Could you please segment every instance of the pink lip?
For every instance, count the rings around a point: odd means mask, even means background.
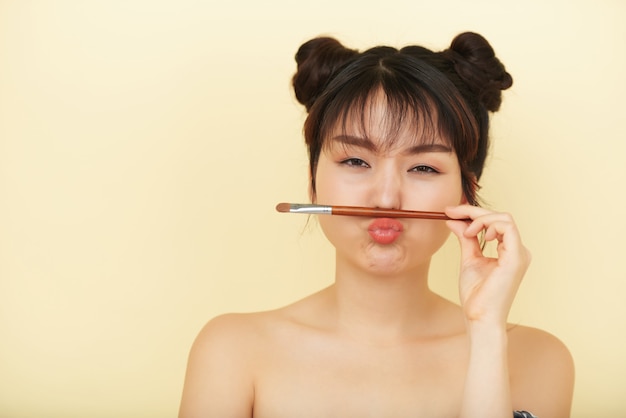
[[[368,233],[374,241],[380,244],[391,244],[399,237],[403,230],[403,225],[395,219],[387,218],[375,218],[370,224],[368,228]]]

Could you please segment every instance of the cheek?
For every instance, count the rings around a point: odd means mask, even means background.
[[[341,216],[333,216],[319,215],[317,220],[322,231],[327,240],[336,248],[350,247],[354,246],[356,237],[350,225],[346,218]]]
[[[440,183],[422,184],[418,187],[413,188],[405,197],[403,206],[414,209],[432,211],[441,211],[447,206],[455,206],[464,202],[464,196],[460,182],[450,181],[451,182]]]
[[[334,194],[332,183],[327,183],[323,176],[317,176],[315,184],[316,184],[316,188],[313,198],[315,203],[324,204],[333,204],[332,198]]]
[[[336,173],[334,168],[328,160],[322,157],[319,162],[316,172],[315,183],[315,193],[313,194],[314,202],[322,204],[343,204],[342,197],[350,196],[350,193],[342,186],[341,177]]]

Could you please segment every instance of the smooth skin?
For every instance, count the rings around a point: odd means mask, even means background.
[[[512,410],[527,410],[542,418],[565,418],[570,414],[575,369],[569,351],[557,338],[540,330],[506,323],[509,310],[531,258],[510,215],[464,204],[459,165],[455,154],[439,137],[424,146],[419,130],[412,126],[401,131],[392,147],[384,146],[389,139],[383,129],[386,106],[378,97],[371,101],[364,131],[360,120],[332,132],[318,163],[314,201],[326,204],[363,206],[417,210],[444,210],[453,219],[472,219],[468,221],[401,220],[404,230],[395,242],[383,245],[373,241],[366,230],[373,219],[338,216],[319,217],[320,226],[336,249],[336,275],[334,284],[294,304],[268,312],[223,315],[210,321],[198,335],[190,354],[179,418],[345,418],[464,417],[499,418],[512,416]],[[452,230],[461,246],[460,306],[437,295],[428,288],[428,273],[431,256],[439,249]],[[484,257],[478,237],[483,231],[485,241],[497,241],[497,258]]]

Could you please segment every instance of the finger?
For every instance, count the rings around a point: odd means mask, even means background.
[[[482,256],[482,251],[479,240],[476,236],[467,236],[465,232],[470,224],[464,221],[448,220],[446,223],[448,227],[454,234],[457,238],[459,242],[461,250],[461,257],[463,261],[473,258]]]
[[[477,238],[481,231],[485,232],[483,237],[485,241],[498,241],[498,250],[499,256],[506,255],[507,252],[521,254],[524,259],[529,258],[523,255],[528,252],[523,245],[516,225],[511,215],[503,212],[495,212],[479,207],[468,205],[462,205],[458,206],[446,208],[446,214],[454,219],[469,218],[473,221],[466,223],[463,234],[466,238],[473,239]]]
[[[498,240],[497,250],[499,259],[506,263],[511,262],[514,264],[528,265],[530,262],[530,254],[523,244],[516,226],[513,222],[505,221],[496,221],[487,227],[484,237],[485,241],[489,241]]]
[[[484,208],[477,206],[469,205],[465,204],[463,205],[453,206],[445,208],[445,213],[450,217],[454,219],[468,219],[466,218],[474,219],[494,212]]]
[[[487,232],[491,229],[492,239],[495,239],[496,234],[493,233],[496,231],[500,231],[503,225],[509,224],[515,226],[514,222],[512,218],[509,214],[505,213],[488,212],[475,218],[474,217],[471,225],[467,228],[466,234],[471,235],[476,235],[483,231]],[[500,228],[493,228],[497,223]]]
[[[489,224],[495,221],[504,215],[483,208],[469,205],[461,205],[454,207],[448,207],[445,211],[448,216],[454,219],[471,219],[471,222],[465,232],[466,237],[476,237],[479,233],[487,228]]]

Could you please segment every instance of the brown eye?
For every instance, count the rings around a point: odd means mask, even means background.
[[[340,162],[343,164],[354,167],[362,167],[367,168],[369,167],[368,163],[363,160],[359,158],[349,158]]]
[[[439,173],[437,170],[432,167],[425,165],[418,165],[409,170],[409,172],[431,173]]]

